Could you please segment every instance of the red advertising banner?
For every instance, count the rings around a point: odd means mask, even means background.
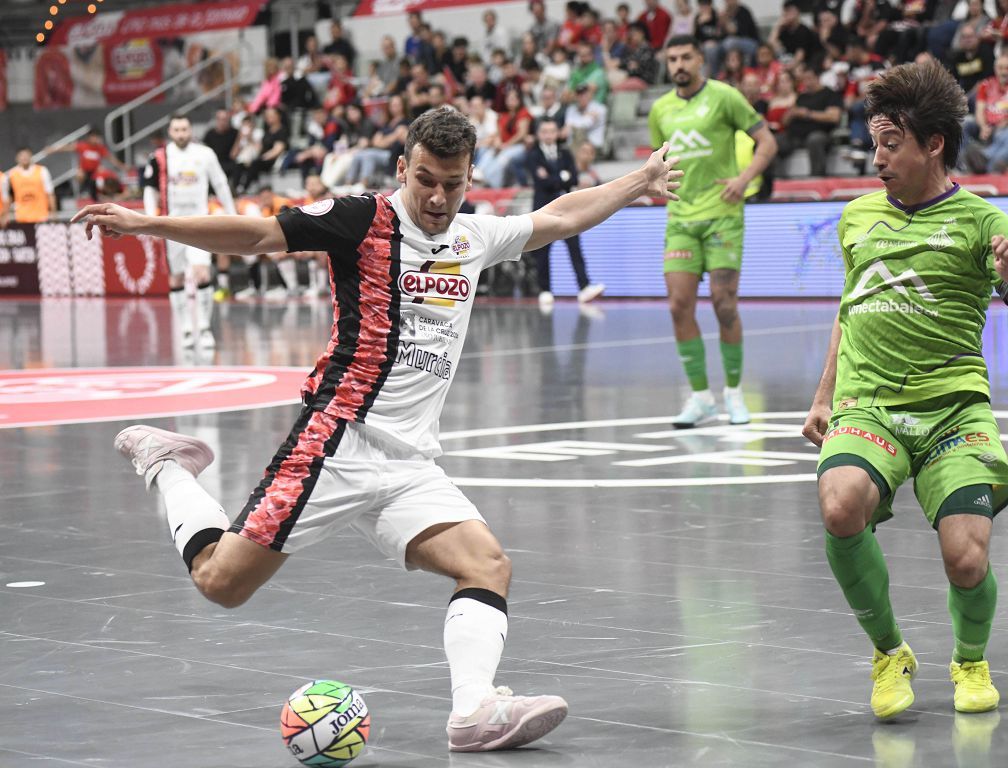
[[[105,281],[105,294],[109,296],[167,296],[169,287],[167,265],[164,253],[164,243],[163,239],[146,236],[114,238],[103,238]]]
[[[225,2],[168,5],[152,8],[110,12],[102,11],[87,17],[72,18],[60,24],[50,37],[49,45],[59,46],[117,42],[138,38],[172,38],[197,33],[245,27],[252,24],[267,0],[229,0]]]
[[[361,0],[354,12],[353,16],[377,16],[399,14],[417,11],[425,11],[472,5],[485,5],[487,0]]]
[[[6,228],[0,229],[0,295],[37,295],[39,291],[39,278],[37,260],[35,224],[11,224]]]
[[[109,105],[125,103],[153,89],[162,82],[163,76],[161,47],[151,38],[138,38],[104,46],[105,66],[105,77],[103,87],[105,100]]]

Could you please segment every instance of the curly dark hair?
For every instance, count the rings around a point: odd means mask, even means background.
[[[452,158],[465,154],[471,163],[474,155],[476,140],[476,130],[468,119],[457,110],[447,105],[423,113],[410,123],[404,147],[404,157],[408,164],[414,146],[419,143],[427,150],[439,158]]]
[[[966,95],[953,76],[939,63],[933,59],[926,62],[899,65],[883,73],[879,78],[868,85],[865,96],[865,119],[870,122],[874,116],[886,117],[899,129],[911,134],[920,146],[925,147],[932,136],[941,135],[944,139],[943,159],[946,168],[954,167],[962,145],[963,121],[968,112]]]

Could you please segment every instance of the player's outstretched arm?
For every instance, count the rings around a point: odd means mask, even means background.
[[[838,313],[832,330],[829,349],[827,354],[823,372],[803,428],[802,434],[818,447],[822,446],[828,424],[829,419],[832,414],[832,403],[835,391],[837,353],[842,334]]]
[[[527,251],[535,250],[554,241],[574,236],[600,223],[641,196],[646,196],[674,200],[678,199],[674,192],[679,186],[678,180],[684,173],[674,168],[679,158],[664,159],[669,149],[667,143],[652,154],[643,167],[603,185],[567,193],[532,213],[533,232],[523,249]]]
[[[996,270],[1003,281],[1008,281],[1008,237],[1000,235],[994,235],[991,241],[994,259],[994,265]]]
[[[258,218],[236,215],[179,217],[149,216],[109,202],[85,206],[72,218],[71,223],[82,221],[86,223],[87,238],[91,238],[93,229],[97,227],[104,236],[117,237],[122,234],[143,234],[168,239],[214,253],[245,255],[288,251],[286,239],[276,217]]]

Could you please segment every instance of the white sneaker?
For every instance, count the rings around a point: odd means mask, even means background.
[[[235,300],[248,300],[257,297],[257,292],[254,286],[250,285],[245,288],[232,294]]]
[[[451,714],[446,728],[449,741],[449,750],[463,752],[502,750],[522,746],[540,738],[555,729],[564,719],[568,712],[567,702],[560,697],[551,695],[531,696],[515,696],[509,688],[502,686],[484,700],[476,711],[467,717]]]
[[[121,430],[114,439],[114,447],[133,464],[137,474],[144,477],[148,489],[165,460],[173,460],[194,476],[198,476],[214,459],[213,450],[205,443],[195,438],[145,425],[134,425]]]
[[[729,423],[733,425],[740,425],[750,423],[750,414],[744,402],[742,393],[740,388],[736,387],[735,388],[725,387],[723,393],[725,410],[729,418]]]
[[[209,328],[205,328],[200,331],[198,342],[201,349],[209,350],[216,348],[216,343],[215,338],[212,332]]]
[[[548,291],[541,291],[538,296],[538,301],[541,308],[549,308],[553,306],[555,301],[554,295]]]
[[[598,284],[591,284],[580,290],[577,295],[577,299],[579,303],[587,303],[597,298],[603,294],[605,289],[605,285],[600,283]]]
[[[693,392],[690,396],[681,412],[672,419],[673,426],[678,429],[692,428],[702,424],[716,419],[718,414],[714,397],[708,390],[702,392]]]
[[[265,299],[274,300],[282,300],[288,298],[289,294],[287,288],[280,286],[276,286],[265,291],[263,295]]]

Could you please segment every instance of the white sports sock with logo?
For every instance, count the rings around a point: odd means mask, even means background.
[[[187,295],[184,288],[170,290],[169,296],[173,322],[181,332],[192,331],[192,319]]]
[[[169,528],[177,550],[185,558],[185,549],[194,536],[209,529],[218,529],[225,532],[230,526],[230,521],[220,504],[199,484],[194,476],[175,461],[165,460],[153,480],[153,484],[161,494],[165,503]]]
[[[196,293],[196,311],[199,330],[209,329],[211,324],[214,306],[214,300],[213,296],[214,290],[212,284],[208,283],[205,285],[198,286]]]
[[[472,598],[457,598],[450,601],[444,627],[444,645],[451,675],[453,714],[464,716],[471,714],[479,707],[483,699],[494,692],[494,678],[504,647],[508,626],[508,615],[497,608]]]

